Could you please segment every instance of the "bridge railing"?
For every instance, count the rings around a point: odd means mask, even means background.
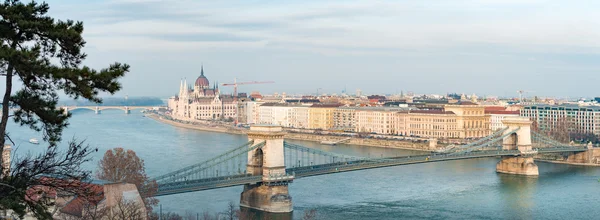
[[[186,167],[170,173],[160,176],[155,179],[159,184],[163,183],[184,181],[191,180],[197,180],[223,176],[244,174],[246,173],[247,159],[247,153],[257,148],[265,146],[266,142],[262,142],[253,146],[249,147],[254,141],[250,141],[250,142],[201,163]]]
[[[284,141],[284,154],[286,167],[298,167],[310,165],[333,163],[341,161],[348,161],[360,159],[363,159],[364,157],[351,156],[333,153],[311,148],[305,147],[300,145],[294,144]]]
[[[508,128],[504,128],[502,129],[497,131],[487,136],[468,144],[460,146],[456,146],[449,149],[443,150],[438,152],[442,153],[446,153],[459,152],[468,150],[472,148],[477,148],[483,144],[490,141],[492,139],[493,139],[507,130],[508,130]],[[516,130],[512,132],[516,132]]]

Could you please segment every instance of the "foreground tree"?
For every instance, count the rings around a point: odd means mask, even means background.
[[[130,150],[125,151],[123,148],[116,148],[107,151],[101,161],[100,160],[98,166],[97,178],[100,179],[115,182],[123,182],[135,184],[144,200],[148,214],[152,213],[152,207],[158,204],[158,200],[154,196],[158,189],[156,181],[150,181],[145,172],[144,161],[138,157],[134,151]]]
[[[22,216],[28,207],[38,218],[48,219],[51,214],[46,211],[47,203],[27,199],[25,193],[30,186],[41,185],[63,188],[68,191],[78,191],[73,186],[61,181],[40,181],[40,176],[52,176],[75,182],[88,178],[89,172],[82,170],[80,165],[86,161],[90,149],[80,142],[72,142],[66,151],[57,151],[57,145],[60,141],[63,129],[67,127],[69,115],[57,109],[58,95],[59,91],[74,99],[82,98],[97,103],[103,101],[97,96],[101,92],[107,92],[112,94],[122,88],[117,80],[129,71],[129,65],[117,63],[99,71],[81,65],[87,55],[80,50],[86,45],[82,37],[83,23],[69,20],[65,21],[56,20],[46,15],[49,10],[49,4],[30,1],[23,3],[18,0],[5,0],[0,5],[0,75],[5,78],[5,91],[1,99],[2,109],[0,121],[0,153],[7,141],[12,142],[6,129],[9,118],[19,125],[28,127],[43,134],[43,139],[50,144],[47,151],[37,156],[30,156],[14,160],[15,169],[0,179],[0,210],[10,209]],[[13,86],[13,81],[21,81],[21,87],[17,88]],[[5,169],[0,156],[0,174]],[[10,109],[17,109],[12,114]]]

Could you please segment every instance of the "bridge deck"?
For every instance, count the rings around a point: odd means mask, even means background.
[[[387,158],[375,159],[365,159],[350,161],[329,163],[327,164],[289,168],[285,169],[287,173],[294,174],[294,178],[300,178],[335,173],[377,168],[404,165],[467,159],[503,156],[518,156],[522,154],[519,150],[488,150],[484,151],[476,151],[457,154],[433,154]],[[204,179],[174,182],[161,184],[159,182],[159,190],[156,196],[160,196],[219,188],[250,184],[254,184],[262,182],[262,176],[253,176],[249,174],[235,175]],[[537,149],[538,153],[552,153],[575,152],[582,152],[587,150],[583,147],[568,147],[543,148]]]

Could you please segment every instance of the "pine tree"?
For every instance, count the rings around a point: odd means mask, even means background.
[[[26,157],[14,162],[15,166],[10,176],[4,176],[0,181],[0,209],[10,209],[22,215],[28,207],[42,218],[48,218],[49,213],[45,213],[44,204],[36,204],[25,200],[25,192],[29,187],[38,184],[55,186],[59,183],[50,183],[40,180],[39,176],[59,176],[73,180],[80,180],[88,176],[89,172],[82,170],[77,166],[86,161],[90,149],[80,143],[71,142],[65,152],[58,151],[57,146],[60,142],[63,129],[67,127],[70,114],[65,114],[57,108],[58,92],[61,92],[74,99],[82,98],[97,103],[102,101],[98,95],[101,91],[113,94],[121,88],[117,80],[130,70],[127,64],[115,63],[104,69],[95,70],[82,64],[87,55],[81,51],[86,44],[82,37],[83,23],[70,20],[65,21],[57,20],[47,15],[49,8],[48,3],[37,3],[33,1],[26,3],[15,0],[5,0],[0,6],[0,75],[6,79],[4,95],[1,99],[2,113],[0,124],[0,153],[7,141],[12,142],[6,129],[9,118],[19,125],[28,127],[43,134],[43,139],[50,144],[46,152],[35,157]],[[15,80],[22,82],[22,87],[17,88],[12,85]],[[4,168],[0,165],[0,174]],[[74,169],[70,173],[69,167]]]

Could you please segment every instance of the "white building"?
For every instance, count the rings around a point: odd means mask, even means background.
[[[395,114],[399,111],[408,110],[407,108],[400,108],[378,107],[366,107],[362,108],[355,109],[355,132],[364,132],[382,134],[396,134],[396,130],[395,126],[396,122],[396,118]]]
[[[566,123],[568,126],[570,132],[585,133],[589,133],[597,135],[600,135],[600,107],[596,106],[557,105],[534,105],[530,106],[525,106],[520,112],[520,116],[527,117],[536,122],[541,130],[549,130],[556,129]]]
[[[503,123],[503,119],[504,120],[511,117],[519,117],[519,111],[486,111],[486,114],[490,115],[490,127],[492,131],[496,131],[502,129],[506,127]]]
[[[304,129],[308,128],[310,121],[310,113],[309,109],[310,105],[298,105],[300,106],[295,106],[292,111],[292,127],[296,128],[300,128]]]
[[[293,107],[287,104],[283,103],[266,103],[259,106],[259,124],[266,124],[279,125],[285,127],[292,127],[292,111]]]
[[[253,101],[251,102],[246,102],[246,108],[247,114],[246,112],[247,119],[247,123],[250,124],[255,124],[259,123],[259,117],[260,113],[259,109],[260,105],[264,104],[264,102],[259,102]]]
[[[171,114],[173,118],[186,121],[201,120],[211,120],[232,119],[236,117],[236,101],[230,96],[220,95],[218,86],[210,87],[208,79],[204,76],[203,67],[202,67],[200,76],[196,80],[193,86],[187,85],[187,80],[183,80],[180,85],[180,90],[178,95],[169,99],[168,102],[168,107],[171,111]]]

